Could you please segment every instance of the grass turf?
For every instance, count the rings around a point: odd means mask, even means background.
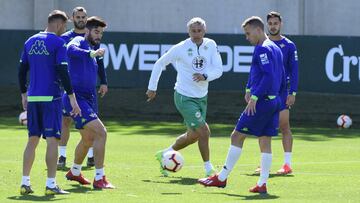
[[[118,188],[114,190],[96,191],[89,186],[82,186],[64,179],[66,171],[57,171],[57,182],[64,189],[70,191],[71,195],[50,197],[44,195],[46,175],[45,156],[45,142],[41,141],[37,149],[35,161],[31,173],[31,183],[35,193],[29,196],[19,196],[19,188],[21,179],[22,161],[22,155],[27,139],[26,127],[18,125],[16,119],[10,118],[0,118],[0,196],[1,202],[55,201],[60,202],[194,202],[236,202],[240,200],[260,200],[288,202],[360,202],[360,130],[356,129],[343,130],[324,128],[293,128],[294,140],[293,168],[294,174],[286,176],[279,176],[275,175],[276,170],[282,165],[283,155],[280,136],[273,139],[273,162],[268,187],[268,195],[260,195],[249,193],[247,189],[256,183],[258,176],[252,175],[253,170],[259,165],[260,155],[257,139],[250,137],[246,140],[241,157],[231,174],[226,189],[212,188],[205,188],[197,184],[197,179],[204,176],[203,164],[196,143],[181,151],[185,159],[185,165],[182,170],[167,177],[161,177],[154,157],[155,151],[169,146],[185,128],[182,124],[166,122],[125,122],[105,121],[108,131],[108,136],[105,162],[106,166],[105,171],[109,180]],[[232,130],[233,125],[215,124],[209,123],[212,131],[211,146],[211,160],[219,171],[225,160],[230,141],[229,136]],[[73,159],[74,149],[80,137],[77,131],[72,131],[67,153],[67,166],[70,167]],[[83,172],[86,177],[93,179],[94,169],[84,168]]]

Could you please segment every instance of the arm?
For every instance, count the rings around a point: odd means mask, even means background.
[[[214,50],[212,55],[211,58],[212,65],[206,74],[207,74],[207,78],[206,80],[210,82],[222,76],[223,72],[222,60],[216,44],[214,41],[210,43],[214,44],[213,45]]]
[[[166,66],[176,60],[176,55],[177,49],[175,44],[168,52],[167,52],[156,61],[153,68],[149,82],[148,87],[149,90],[156,91],[157,89],[158,82],[160,78],[162,71]]]
[[[290,76],[290,92],[289,94],[295,96],[298,88],[298,61],[297,50],[295,44],[293,44],[293,46],[290,52],[291,53],[289,57]]]
[[[97,60],[98,68],[98,75],[100,79],[100,84],[108,85],[106,84],[108,84],[107,80],[107,76],[105,70],[103,59],[103,57],[97,57],[96,60]]]
[[[19,65],[18,73],[18,77],[20,88],[22,100],[22,105],[24,110],[27,110],[27,93],[26,80],[27,73],[29,69],[29,68],[28,64],[25,64],[21,62]]]
[[[68,44],[67,51],[67,55],[70,57],[78,58],[86,56],[87,56],[91,57],[90,56],[91,51],[90,50],[86,50],[79,47],[75,44],[70,44],[69,46]]]

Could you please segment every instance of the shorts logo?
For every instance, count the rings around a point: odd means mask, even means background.
[[[195,123],[192,123],[189,125],[194,126],[195,126]]]
[[[206,66],[206,59],[202,56],[198,55],[200,56],[196,56],[193,60],[192,62],[192,66],[195,71],[199,71],[203,70]]]
[[[82,118],[81,121],[83,123],[85,123],[87,120],[84,118]]]
[[[268,64],[269,64],[269,61],[266,53],[262,54],[260,54],[260,58],[261,62],[263,65]]]
[[[89,116],[93,118],[96,118],[98,116],[94,113],[91,113]]]
[[[200,112],[196,112],[195,115],[196,118],[200,118],[201,117],[201,113]]]

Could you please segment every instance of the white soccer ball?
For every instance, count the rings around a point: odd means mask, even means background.
[[[183,167],[184,163],[184,159],[182,155],[177,151],[169,151],[164,154],[162,160],[162,167],[166,170],[172,172],[177,172]]]
[[[340,115],[337,120],[337,125],[341,128],[349,128],[352,124],[352,120],[349,116],[345,115]]]
[[[21,113],[20,114],[18,118],[20,124],[23,125],[27,125],[27,111],[25,111]]]

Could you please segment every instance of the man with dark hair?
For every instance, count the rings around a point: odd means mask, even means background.
[[[101,48],[94,50],[100,43],[106,24],[100,17],[91,17],[87,19],[86,28],[86,32],[84,37],[78,36],[68,43],[67,48],[67,53],[69,65],[70,78],[73,82],[74,91],[76,95],[79,105],[82,111],[82,117],[76,117],[72,116],[76,129],[79,129],[81,135],[81,139],[76,148],[74,161],[73,165],[66,175],[66,179],[76,181],[83,185],[90,184],[90,181],[83,176],[81,172],[82,163],[90,146],[94,146],[95,176],[92,186],[96,189],[111,189],[115,187],[106,179],[104,168],[104,164],[105,148],[107,133],[105,126],[98,117],[97,113],[97,109],[95,101],[96,93],[96,84],[98,67],[96,61],[96,57],[102,57],[105,50]],[[63,104],[66,112],[70,113],[70,104],[66,94],[63,97]]]
[[[60,139],[61,121],[61,94],[59,77],[65,89],[70,104],[69,109],[69,113],[75,117],[81,115],[81,111],[77,103],[68,74],[66,58],[66,49],[65,42],[59,37],[66,29],[67,16],[63,11],[55,10],[48,15],[48,24],[46,30],[30,37],[25,43],[20,62],[19,72],[18,74],[21,92],[23,108],[27,111],[28,124],[27,125],[29,138],[23,156],[23,174],[20,194],[25,195],[33,193],[30,183],[30,173],[35,157],[35,151],[41,136],[46,139],[47,145],[46,155],[47,173],[47,177],[45,195],[62,194],[69,194],[57,186],[55,178],[56,174],[56,166],[58,139]],[[29,87],[26,86],[26,76],[28,71],[30,71],[30,80]]]
[[[285,81],[284,70],[282,62],[282,54],[280,48],[270,40],[269,40],[264,31],[264,25],[260,17],[255,16],[246,19],[242,25],[247,39],[252,45],[255,45],[249,77],[251,96],[245,109],[240,116],[237,124],[231,135],[231,145],[223,168],[220,173],[205,179],[200,179],[199,183],[205,186],[226,187],[227,178],[235,165],[241,154],[244,141],[247,135],[254,135],[258,137],[261,154],[261,168],[260,177],[256,185],[248,191],[258,193],[267,193],[266,183],[269,176],[269,171],[272,163],[271,144],[271,137],[277,135],[277,129],[279,122],[279,114],[281,102],[279,97],[285,88]]]
[[[85,7],[74,7],[72,14],[72,18],[74,25],[74,29],[71,30],[65,33],[61,36],[65,41],[68,44],[74,37],[79,36],[85,36],[85,28],[87,20],[87,15]],[[66,166],[66,147],[69,139],[70,133],[70,127],[72,123],[72,119],[71,119],[70,115],[65,112],[63,112],[62,124],[61,139],[59,143],[59,150],[58,169],[64,169]],[[107,79],[103,61],[103,57],[95,57],[98,65],[98,74],[100,81],[100,86],[98,92],[102,98],[108,92]],[[93,147],[90,147],[87,156],[88,157],[87,162],[87,166],[90,167],[94,166]],[[94,109],[98,114],[97,103],[97,97],[95,97],[95,104]],[[97,45],[93,48],[96,50],[101,46]]]

